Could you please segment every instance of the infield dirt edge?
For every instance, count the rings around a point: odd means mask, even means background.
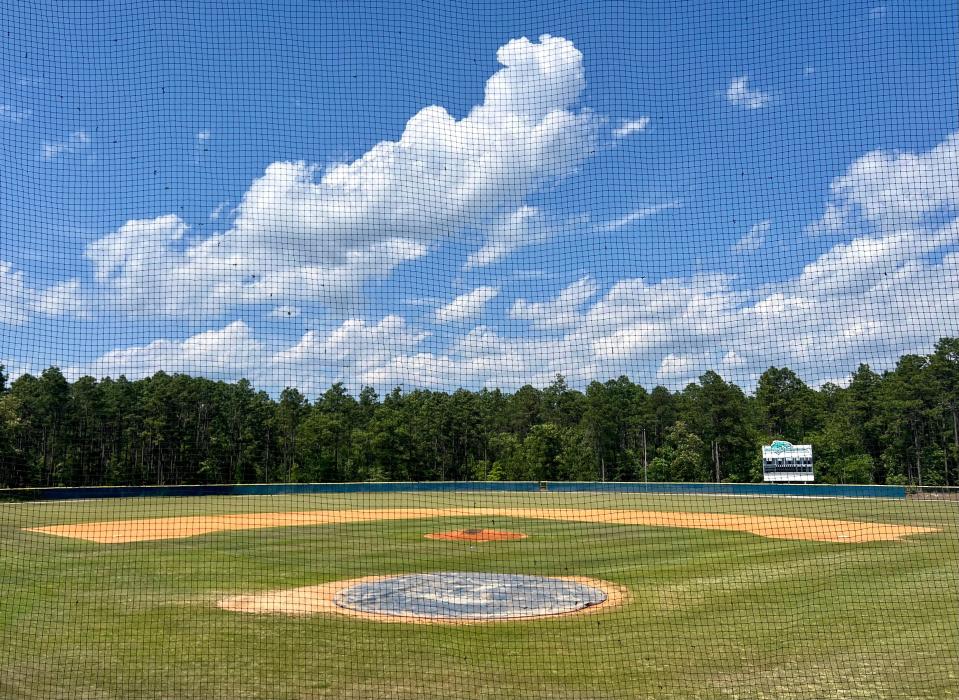
[[[154,540],[178,539],[219,532],[295,526],[335,525],[353,523],[437,518],[480,517],[516,518],[616,525],[633,525],[744,532],[774,539],[852,543],[899,540],[911,535],[939,532],[938,528],[873,522],[774,516],[696,512],[582,508],[572,509],[550,508],[468,508],[389,508],[268,512],[211,516],[185,516],[75,523],[26,528],[30,531],[106,544],[117,544]]]

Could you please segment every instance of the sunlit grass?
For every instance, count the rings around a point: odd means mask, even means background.
[[[396,494],[162,499],[0,504],[0,698],[345,698],[349,697],[768,698],[959,698],[959,509],[955,503],[899,501],[526,493],[522,494]],[[386,624],[336,617],[295,618],[236,614],[216,608],[219,597],[377,574],[445,570],[584,575],[627,585],[632,600],[621,608],[589,616],[459,627]],[[47,524],[177,515],[390,506],[465,507],[631,508],[797,516],[929,525],[943,531],[891,543],[841,544],[775,540],[742,533],[510,519],[446,518],[227,532],[179,540],[99,545],[21,530]],[[529,534],[528,540],[477,544],[422,539],[427,532],[490,525]]]

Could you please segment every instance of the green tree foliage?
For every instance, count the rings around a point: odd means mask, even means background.
[[[944,338],[939,341],[930,360],[929,365],[936,401],[934,409],[937,419],[936,441],[941,446],[943,469],[942,479],[944,483],[959,483],[959,338]]]
[[[12,437],[15,427],[16,414],[6,388],[7,377],[4,365],[0,364],[0,488],[13,486],[17,485],[17,465],[15,461],[16,456],[13,449]]]
[[[658,455],[650,466],[650,479],[656,481],[707,481],[710,477],[710,466],[703,456],[705,447],[704,442],[699,436],[692,432],[686,423],[681,420],[673,424],[667,431],[665,442]]]
[[[299,434],[303,420],[309,413],[309,404],[303,395],[295,388],[287,387],[281,393],[274,417],[273,423],[278,439],[279,452],[281,457],[280,466],[283,481],[296,481],[301,475],[297,459],[302,451],[302,441]],[[204,410],[202,404],[197,411]]]
[[[684,390],[682,398],[685,405],[685,414],[691,426],[704,445],[707,454],[701,455],[712,471],[712,480],[719,481],[731,476],[737,481],[748,480],[749,457],[755,450],[756,441],[755,432],[748,422],[748,403],[745,395],[740,388],[727,382],[715,372],[709,371],[700,377],[699,383],[690,385]]]
[[[807,432],[817,428],[822,414],[817,402],[818,395],[809,387],[790,369],[771,367],[761,375],[757,385],[756,396],[763,428],[767,435],[775,439],[789,439],[795,442],[805,441]]]
[[[883,384],[881,409],[884,413],[886,452],[889,469],[892,474],[903,478],[910,483],[923,484],[924,454],[930,439],[930,410],[934,404],[928,358],[916,355],[907,355],[899,359],[895,372],[891,373]]]
[[[647,396],[645,390],[632,382],[624,375],[616,379],[601,383],[597,381],[590,383],[586,389],[582,425],[591,440],[598,464],[598,477],[602,480],[615,479],[634,479],[636,466],[634,455],[640,442],[641,431],[645,428],[644,421],[647,416]]]
[[[367,386],[354,397],[341,382],[310,398],[291,387],[272,397],[244,380],[233,383],[162,372],[140,380],[82,377],[70,383],[56,367],[11,381],[0,366],[0,486],[211,483],[269,481],[488,480],[641,480],[748,481],[762,478],[759,446],[777,438],[813,444],[817,478],[824,482],[955,484],[959,481],[959,338],[943,338],[929,356],[905,355],[893,370],[880,374],[861,364],[843,387],[834,383],[811,389],[789,368],[770,368],[759,379],[752,397],[711,370],[678,393],[659,386],[649,391],[623,376],[573,390],[560,374],[543,390],[527,385],[512,393],[494,390],[444,392],[395,389],[382,397]]]

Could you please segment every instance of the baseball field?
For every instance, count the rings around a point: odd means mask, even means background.
[[[840,499],[605,493],[485,493],[479,492],[146,498],[0,503],[0,698],[267,698],[281,700],[316,698],[783,698],[959,698],[959,502],[930,500]],[[436,572],[508,574],[587,583],[602,592],[602,602],[570,613],[460,622],[451,619],[357,614],[336,602],[345,585],[397,575]]]

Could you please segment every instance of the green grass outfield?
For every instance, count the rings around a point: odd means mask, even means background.
[[[266,698],[274,700],[317,698],[642,698],[697,699],[959,698],[959,502],[853,499],[844,500],[573,493],[430,493],[171,498],[0,504],[0,698]],[[622,607],[589,615],[465,626],[396,624],[326,616],[303,618],[245,615],[218,609],[215,601],[227,595],[301,586],[369,575],[430,571],[475,571],[596,577],[627,586],[633,599]],[[620,508],[834,518],[932,526],[943,531],[889,543],[843,544],[774,540],[745,533],[497,518],[448,518],[226,532],[185,539],[104,545],[21,531],[26,527],[98,520],[265,511],[418,506],[434,508],[489,507]],[[493,527],[526,532],[528,540],[479,544],[425,540],[423,534],[465,527]]]

